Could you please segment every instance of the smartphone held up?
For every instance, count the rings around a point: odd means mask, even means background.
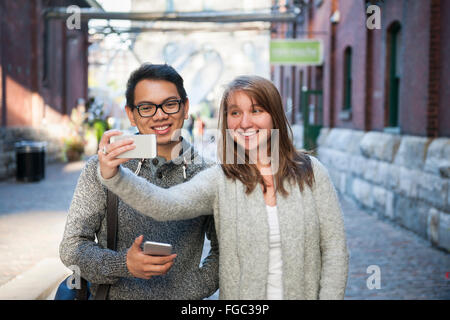
[[[110,137],[110,144],[124,139],[133,139],[136,147],[135,149],[127,151],[116,157],[118,158],[137,158],[141,159],[148,158],[155,158],[157,155],[157,148],[156,135],[152,134],[141,134],[137,135],[124,134],[118,135]]]

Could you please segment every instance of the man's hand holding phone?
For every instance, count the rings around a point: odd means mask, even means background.
[[[101,174],[103,178],[108,179],[113,177],[117,173],[119,165],[133,158],[153,158],[157,156],[157,147],[156,136],[152,134],[135,135],[125,134],[118,130],[110,130],[105,132],[99,144],[98,156]]]
[[[100,141],[99,145],[98,156],[101,174],[104,179],[107,179],[111,178],[117,174],[119,165],[129,160],[125,158],[115,158],[119,155],[127,151],[135,149],[134,140],[132,139],[128,139],[120,140],[116,142],[110,144],[109,142],[111,137],[115,136],[122,135],[122,132],[118,130],[107,130],[103,135]]]
[[[176,254],[172,254],[167,256],[158,256],[146,255],[141,248],[141,246],[143,239],[143,235],[136,238],[132,246],[128,249],[127,256],[127,267],[130,273],[134,276],[138,278],[145,279],[149,279],[153,276],[157,276],[166,274],[170,269],[173,265]]]

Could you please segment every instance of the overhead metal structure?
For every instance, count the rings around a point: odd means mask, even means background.
[[[178,12],[116,12],[106,11],[94,0],[85,0],[90,2],[91,8],[79,8],[76,13],[82,21],[99,20],[106,20],[106,25],[91,25],[89,33],[94,35],[105,36],[112,34],[129,34],[130,43],[128,48],[140,64],[140,60],[133,48],[136,40],[136,35],[143,32],[180,32],[184,33],[195,32],[265,31],[270,29],[270,23],[291,23],[300,22],[303,17],[301,9],[304,5],[303,0],[294,0],[295,5],[279,7],[275,6],[266,9],[242,10],[212,11]],[[66,19],[73,16],[74,12],[69,10],[65,7],[49,7],[42,12],[46,21],[54,19]],[[125,27],[114,26],[110,23],[115,20],[123,20],[133,22],[131,26]],[[107,64],[109,66],[113,60],[114,56]],[[176,22],[186,22],[181,25]],[[191,25],[188,23],[196,23]]]
[[[264,31],[270,29],[270,26],[226,26],[214,27],[210,26],[206,27],[158,27],[146,27],[148,26],[136,27],[125,28],[106,26],[91,27],[90,29],[95,30],[94,34],[102,34],[106,35],[114,33],[119,34],[127,33],[134,34],[149,32],[173,32],[186,33],[184,34],[195,32],[224,32],[247,31]]]
[[[292,7],[284,12],[264,10],[265,11],[212,11],[190,12],[110,12],[97,9],[87,8],[80,8],[80,16],[81,20],[101,19],[108,20],[119,20],[140,21],[153,22],[157,21],[178,22],[202,22],[225,23],[260,22],[296,22],[300,15],[300,9],[296,7]],[[44,17],[48,19],[62,19],[70,17],[73,13],[68,13],[66,7],[53,7],[44,11]]]

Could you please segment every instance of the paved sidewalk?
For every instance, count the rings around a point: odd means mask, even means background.
[[[13,278],[29,269],[45,258],[59,257],[59,245],[63,234],[67,213],[80,172],[85,162],[75,162],[67,164],[51,164],[46,166],[46,179],[33,183],[25,183],[17,182],[13,179],[0,182],[0,286]]]
[[[422,239],[410,232],[368,214],[357,207],[350,201],[341,198],[350,256],[349,276],[346,294],[346,299],[450,299],[450,254],[431,247]],[[62,237],[66,216],[77,180],[84,162],[48,165],[46,179],[37,183],[19,183],[12,179],[0,183],[0,286],[20,274],[26,271],[44,259],[58,257],[58,247]],[[381,289],[368,289],[367,280],[373,273],[367,273],[367,268],[372,265],[379,266]],[[210,249],[207,242],[203,253]],[[213,298],[217,299],[217,293]]]

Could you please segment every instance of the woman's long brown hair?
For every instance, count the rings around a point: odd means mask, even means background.
[[[240,76],[233,80],[227,87],[224,92],[221,102],[219,114],[219,126],[221,129],[221,135],[218,145],[218,154],[221,161],[222,168],[226,176],[234,180],[239,179],[246,187],[246,194],[251,193],[258,184],[262,184],[264,193],[267,189],[267,185],[255,164],[249,163],[248,153],[245,156],[245,163],[238,163],[235,160],[230,164],[225,161],[224,157],[228,149],[226,143],[233,143],[234,160],[238,158],[237,151],[239,147],[232,137],[227,139],[227,112],[229,99],[234,92],[241,91],[248,95],[251,99],[261,106],[271,115],[274,129],[278,129],[279,139],[279,158],[278,169],[274,176],[274,184],[276,188],[276,192],[280,192],[284,196],[289,195],[284,186],[284,183],[287,179],[290,183],[297,182],[301,191],[303,191],[305,182],[311,189],[314,182],[314,177],[311,160],[308,155],[309,152],[305,151],[296,150],[291,139],[292,135],[292,130],[287,120],[284,110],[279,92],[272,82],[264,78],[257,76]]]

